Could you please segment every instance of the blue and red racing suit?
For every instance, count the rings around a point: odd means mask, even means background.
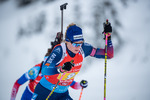
[[[48,58],[47,59],[43,64],[42,73],[45,76],[40,80],[39,85],[38,87],[38,84],[35,90],[34,95],[32,99],[35,100],[45,99],[48,95],[48,93],[43,92],[43,94],[38,91],[44,91],[44,87],[45,89],[45,91],[49,91],[49,92],[53,90],[53,88],[60,78],[62,74],[57,71],[58,67],[63,65],[64,63],[69,61],[74,60],[74,62],[75,66],[63,76],[62,80],[59,83],[53,94],[50,98],[52,99],[49,100],[53,100],[52,98],[56,98],[54,100],[61,100],[61,97],[58,97],[61,96],[64,98],[65,98],[62,94],[68,93],[68,95],[66,95],[66,98],[68,98],[67,96],[69,95],[68,91],[69,86],[74,87],[76,87],[76,89],[80,88],[80,85],[77,85],[77,82],[74,81],[74,77],[77,75],[81,68],[83,60],[85,57],[90,56],[98,58],[105,58],[105,49],[101,49],[92,47],[91,45],[87,43],[83,43],[81,47],[79,52],[76,54],[72,53],[67,47],[65,43],[61,43],[60,45],[55,46],[55,47]],[[108,40],[107,54],[108,58],[109,59],[113,57],[113,48],[111,40]],[[73,99],[66,99],[68,100],[72,100]],[[60,93],[61,95],[59,95]],[[54,95],[55,94],[57,95]]]

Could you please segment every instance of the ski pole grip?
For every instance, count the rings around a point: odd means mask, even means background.
[[[66,9],[66,7],[68,4],[69,3],[65,3],[60,6],[60,10]]]
[[[108,19],[106,19],[106,25],[108,25]]]
[[[75,66],[74,62],[73,64],[74,60],[71,60],[71,63],[74,68],[74,64]]]

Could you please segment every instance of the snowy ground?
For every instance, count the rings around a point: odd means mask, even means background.
[[[121,5],[118,5],[118,9],[120,9],[119,14],[119,19],[123,23],[123,28],[119,29],[122,39],[123,37],[124,45],[120,51],[112,60],[108,60],[107,77],[107,100],[149,100],[150,96],[150,77],[149,79],[150,73],[150,45],[149,41],[150,33],[149,26],[150,28],[150,16],[149,12],[150,8],[150,0],[138,0],[137,3],[130,3],[128,8],[124,9]],[[28,9],[23,10],[17,10],[12,4],[11,0],[10,2],[0,5],[0,64],[1,68],[0,73],[0,81],[1,79],[0,88],[0,100],[10,100],[10,93],[14,82],[18,78],[25,72],[35,64],[42,60],[43,55],[45,54],[46,50],[49,45],[49,43],[41,33],[33,38],[22,38],[22,40],[17,41],[16,38],[17,33],[17,29],[20,25],[21,19],[24,19],[24,13],[28,12],[31,13]],[[83,79],[88,79],[89,85],[83,92],[82,100],[103,100],[103,85],[104,65],[104,61],[96,59],[93,64],[84,74],[80,73],[76,76],[75,81],[79,81]],[[70,88],[70,95],[75,99],[73,100],[78,100],[80,92],[80,90],[77,91]],[[20,100],[21,95],[24,91],[25,85],[20,87],[18,95],[16,100]],[[38,6],[34,6],[34,9]],[[47,9],[46,7],[43,9]]]

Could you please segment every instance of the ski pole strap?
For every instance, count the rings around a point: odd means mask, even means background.
[[[106,34],[105,45],[106,46],[107,46],[108,34],[109,33],[103,33]]]
[[[82,87],[80,94],[79,100],[81,100],[82,95],[83,91],[83,89]]]
[[[66,73],[64,72],[62,76],[60,77],[59,81],[61,81],[63,77]]]

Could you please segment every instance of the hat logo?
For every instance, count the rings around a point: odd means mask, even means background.
[[[74,40],[80,39],[83,39],[83,35],[75,35],[73,36]]]

